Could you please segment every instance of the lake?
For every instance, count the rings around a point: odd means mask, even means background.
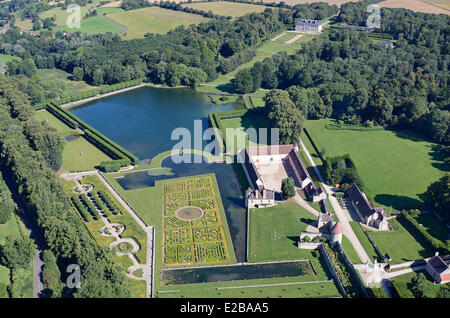
[[[171,141],[172,130],[179,127],[188,128],[192,133],[195,119],[203,120],[203,128],[208,128],[208,112],[242,109],[244,105],[237,103],[214,105],[206,94],[201,94],[189,89],[165,89],[144,87],[95,101],[70,110],[75,115],[126,149],[137,155],[140,159],[151,158],[160,153],[171,149],[179,141]],[[232,166],[218,163],[206,163],[176,164],[168,157],[162,161],[162,167],[170,169],[170,174],[154,176],[150,175],[145,171],[125,174],[125,178],[117,178],[118,183],[126,190],[153,186],[156,180],[190,176],[215,172],[224,206],[236,256],[238,262],[246,261],[246,234],[247,222],[243,196],[241,191]]]

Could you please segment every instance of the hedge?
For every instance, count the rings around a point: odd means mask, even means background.
[[[437,239],[427,232],[426,229],[419,225],[419,223],[411,216],[406,211],[402,211],[401,213],[410,226],[412,226],[422,237],[422,238],[436,250],[443,254],[447,254],[449,251],[445,243]]]
[[[57,105],[53,101],[47,105],[49,110],[54,114],[57,114],[57,117],[61,119],[70,127],[74,129],[81,127],[84,131],[84,137],[106,152],[115,159],[128,159],[136,165],[139,161],[138,157],[134,155],[117,144],[93,128],[71,113],[65,109]]]
[[[81,200],[83,203],[87,208],[89,212],[92,216],[94,220],[96,220],[100,219],[100,216],[96,208],[85,194],[81,194],[83,195],[80,195]]]
[[[97,193],[105,203],[107,207],[108,207],[112,214],[116,215],[119,214],[119,211],[117,207],[107,194],[102,190],[101,190],[97,192]]]
[[[110,212],[109,210],[102,200],[102,199],[99,198],[98,193],[92,192],[90,192],[90,194],[91,198],[92,198],[99,209],[103,211],[103,214],[107,217],[109,217],[111,213]]]
[[[79,197],[72,197],[72,202],[74,205],[76,209],[84,220],[86,222],[88,222],[92,220],[92,218],[90,214],[88,213],[87,212],[83,204],[80,200]]]

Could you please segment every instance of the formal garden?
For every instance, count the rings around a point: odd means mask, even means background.
[[[230,257],[222,220],[212,180],[210,176],[199,177],[165,182],[163,186],[163,226],[164,232],[163,237],[164,265],[186,265],[230,262]]]

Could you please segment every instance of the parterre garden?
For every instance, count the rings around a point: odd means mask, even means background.
[[[222,263],[230,261],[230,253],[228,249],[226,238],[217,200],[212,181],[210,176],[192,178],[173,181],[167,181],[163,186],[163,234],[164,264],[169,265],[184,265],[214,263]],[[186,206],[193,206],[201,208],[205,213],[201,218],[191,221],[183,221],[173,214],[176,210]]]

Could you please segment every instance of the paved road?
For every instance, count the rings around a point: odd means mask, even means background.
[[[426,268],[426,265],[420,265],[422,266],[418,266],[411,268],[409,268],[402,270],[391,272],[388,273],[389,278],[391,278],[402,275],[409,273],[418,271],[422,270]]]
[[[344,234],[349,240],[353,246],[356,252],[363,263],[370,262],[371,264],[371,260],[367,253],[356,236],[353,230],[350,225],[348,218],[335,197],[333,196],[333,192],[330,187],[326,185],[314,161],[309,152],[303,143],[301,139],[299,139],[300,145],[307,156],[307,157],[314,169],[322,185],[329,196],[329,200],[339,220],[343,227]]]

